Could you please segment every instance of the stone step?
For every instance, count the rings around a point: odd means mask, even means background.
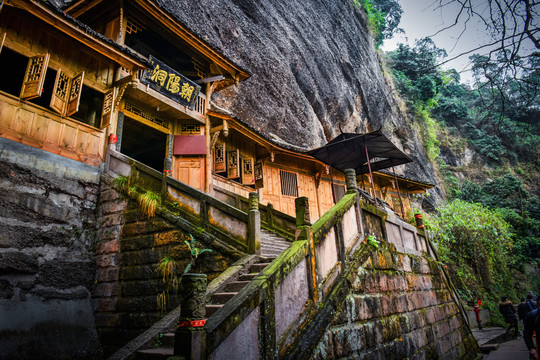
[[[137,351],[136,356],[136,360],[165,360],[170,357],[174,355],[174,347],[157,347],[159,348],[154,348],[141,350]]]
[[[275,257],[279,256],[282,252],[283,251],[267,251],[261,250],[261,251],[264,255],[271,256],[275,256]]]
[[[213,305],[214,304],[209,304],[208,306],[207,304],[205,308],[206,312],[206,318],[208,318],[211,316],[223,306],[222,304],[217,305],[219,304]]]
[[[499,348],[499,344],[495,343],[496,344],[484,344],[479,347],[480,351],[483,353],[488,353],[492,351],[496,350]]]
[[[258,273],[255,273],[251,274],[245,274],[240,276],[238,280],[241,281],[249,281],[253,280]]]
[[[270,252],[278,252],[280,253],[286,250],[288,248],[282,247],[269,247],[261,246],[261,252],[265,251]]]
[[[243,288],[251,282],[249,281],[235,281],[230,283],[225,286],[224,291],[229,292],[238,292]]]
[[[223,292],[219,293],[214,293],[211,298],[211,303],[214,304],[224,304],[237,294],[237,292]]]
[[[280,241],[275,239],[261,239],[261,245],[265,245],[282,246],[287,246],[287,247],[292,243],[282,240],[284,241]]]
[[[258,273],[260,272],[270,264],[268,263],[259,263],[255,264],[252,264],[250,267],[250,273]]]

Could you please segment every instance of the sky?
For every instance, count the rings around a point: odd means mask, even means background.
[[[436,46],[445,49],[448,54],[448,58],[453,57],[463,52],[468,51],[491,41],[490,37],[482,24],[476,22],[465,25],[461,23],[434,36],[433,35],[448,26],[453,24],[458,12],[458,6],[448,6],[443,9],[437,8],[438,4],[438,0],[399,0],[403,10],[400,27],[405,30],[405,34],[397,34],[391,39],[385,40],[382,49],[388,51],[395,49],[398,43],[404,43],[414,46],[414,41],[427,36],[431,36]],[[444,66],[446,68],[453,68],[460,72],[462,83],[472,82],[472,76],[471,72],[466,70],[470,67],[469,57],[472,53],[460,57]],[[487,50],[483,49],[478,52],[487,52]]]

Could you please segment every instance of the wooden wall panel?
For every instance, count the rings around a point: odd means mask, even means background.
[[[326,181],[321,181],[319,185],[318,192],[320,198],[321,212],[323,214],[329,210],[334,204],[332,194],[331,183]]]
[[[16,115],[18,108],[2,101],[0,104],[0,129],[13,129],[13,123],[16,117]]]
[[[62,133],[62,127],[63,127],[61,123],[54,121],[49,121],[47,140],[46,142],[53,144],[59,144],[60,142],[61,137]]]
[[[48,126],[51,120],[47,118],[42,116],[36,116],[34,124],[34,128],[32,134],[31,132],[31,136],[38,140],[44,141],[47,140]]]
[[[89,127],[55,115],[29,103],[21,103],[15,98],[0,94],[0,132],[3,137],[29,145],[42,148],[54,153],[60,154],[66,157],[87,163],[94,166],[100,165],[104,156],[104,146],[105,132],[97,131]]]
[[[76,138],[75,146],[75,150],[77,153],[84,154],[87,152],[89,135],[88,133],[81,131],[77,131]]]
[[[22,134],[29,135],[32,123],[34,117],[34,113],[24,109],[19,109],[15,117],[15,120],[13,124],[12,130],[18,132]]]
[[[70,126],[65,125],[63,129],[62,136],[60,144],[60,147],[64,147],[70,150],[74,151],[75,149],[76,131],[77,133],[76,129]]]

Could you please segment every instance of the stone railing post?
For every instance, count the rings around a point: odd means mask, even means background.
[[[206,355],[206,332],[204,328],[205,320],[206,293],[207,279],[206,274],[200,274],[190,273],[182,275],[181,282],[181,312],[178,327],[175,332],[174,355],[179,356],[187,360],[203,360]]]
[[[315,254],[315,246],[309,211],[309,201],[307,197],[300,197],[295,199],[296,217],[296,227],[295,240],[308,240],[308,250],[307,265],[309,292],[310,298],[314,301],[318,301],[317,284],[316,259]]]
[[[354,169],[345,169],[345,179],[347,192],[353,192],[351,191],[357,192],[357,188],[356,173]]]
[[[248,224],[248,253],[253,254],[260,254],[261,240],[261,222],[259,208],[259,200],[257,192],[251,192],[249,195],[249,201]]]

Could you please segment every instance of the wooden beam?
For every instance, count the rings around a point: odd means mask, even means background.
[[[77,18],[91,9],[102,2],[104,1],[102,0],[95,0],[91,1],[85,0],[79,0],[74,3],[66,8],[64,11],[65,12],[75,18]]]

